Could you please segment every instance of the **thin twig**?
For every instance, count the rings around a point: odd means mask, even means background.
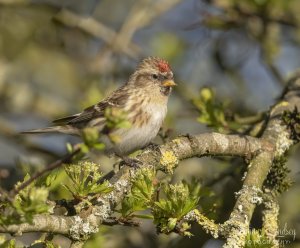
[[[75,27],[80,29],[93,36],[101,39],[108,44],[111,44],[117,35],[117,33],[112,29],[91,17],[84,17],[65,9],[60,11],[57,15],[54,16],[54,20],[63,24],[70,27]],[[122,47],[121,51],[127,55],[127,56],[135,58],[139,52],[139,47],[131,42],[126,47]]]
[[[26,181],[25,181],[15,188],[10,192],[10,196],[13,197],[17,194],[22,190],[28,186],[34,181],[38,178],[42,176],[48,172],[53,170],[61,166],[62,164],[71,162],[73,157],[78,154],[81,150],[78,146],[73,152],[58,160],[57,160],[46,167],[42,170],[38,172],[31,177]]]

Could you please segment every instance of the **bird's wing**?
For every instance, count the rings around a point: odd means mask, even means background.
[[[66,124],[73,119],[74,119],[80,115],[82,113],[78,113],[78,114],[73,115],[57,119],[52,121],[53,123],[58,124]]]
[[[54,121],[54,123],[60,123],[71,125],[83,125],[91,121],[96,119],[100,119],[104,117],[104,113],[106,108],[109,107],[116,107],[120,108],[124,107],[126,103],[129,96],[128,92],[124,86],[117,90],[112,93],[109,97],[98,103],[87,108],[82,112],[81,113],[59,119]]]

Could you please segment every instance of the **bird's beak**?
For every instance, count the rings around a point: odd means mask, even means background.
[[[166,87],[172,87],[178,85],[172,80],[166,80],[164,81],[163,81],[162,85]]]

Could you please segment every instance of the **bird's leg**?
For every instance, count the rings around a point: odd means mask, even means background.
[[[152,150],[159,150],[159,145],[154,143],[150,142],[145,148]]]

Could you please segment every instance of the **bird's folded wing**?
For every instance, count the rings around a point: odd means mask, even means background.
[[[90,121],[104,117],[104,113],[106,108],[109,107],[116,107],[123,108],[128,100],[129,94],[127,94],[126,88],[122,87],[112,93],[109,97],[98,103],[87,108],[82,112],[71,116],[69,116],[55,120],[52,122],[59,124],[66,124],[71,125],[82,124],[90,122]]]

